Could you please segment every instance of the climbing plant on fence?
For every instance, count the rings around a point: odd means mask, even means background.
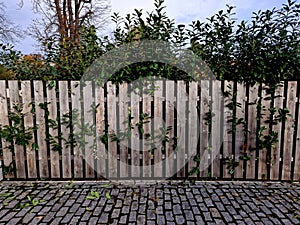
[[[130,84],[115,85],[109,82],[103,89],[91,84],[83,86],[77,81],[57,81],[53,87],[49,82],[31,81],[1,81],[0,105],[1,115],[8,115],[1,118],[0,136],[1,140],[1,152],[4,162],[4,170],[7,178],[27,179],[46,178],[56,179],[69,178],[123,178],[185,178],[189,177],[200,178],[295,180],[299,179],[299,132],[299,82],[285,82],[272,93],[267,85],[250,85],[227,81],[215,81],[211,83],[206,81],[192,82],[188,86],[182,81],[166,81],[155,84],[157,88],[153,91],[132,92],[129,99],[125,94],[129,90]],[[224,99],[217,108],[216,101],[209,106],[210,97],[205,95],[203,86],[215,92],[219,87],[225,92]],[[178,86],[197,94],[197,98],[190,98],[187,105],[187,99],[177,97],[175,90]],[[222,134],[222,145],[218,150],[216,143],[220,138]],[[195,107],[198,118],[192,117],[191,111]],[[172,91],[170,96],[163,96],[167,89]],[[200,82],[206,82],[206,86]]]

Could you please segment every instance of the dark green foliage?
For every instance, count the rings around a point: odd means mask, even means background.
[[[300,4],[295,1],[288,0],[280,9],[276,9],[254,12],[251,21],[241,21],[238,25],[234,15],[234,6],[227,6],[227,10],[221,10],[206,21],[193,21],[186,28],[183,24],[176,25],[174,21],[167,17],[163,0],[155,0],[155,11],[146,14],[141,10],[135,9],[133,13],[128,15],[124,18],[120,17],[118,13],[113,13],[112,20],[115,24],[115,29],[111,37],[98,37],[93,26],[83,28],[80,44],[68,42],[58,44],[53,40],[49,39],[42,43],[44,55],[28,60],[22,54],[14,50],[12,46],[1,45],[1,62],[7,69],[15,74],[16,79],[42,79],[46,80],[57,79],[79,79],[95,59],[109,51],[124,44],[146,40],[159,40],[171,43],[177,46],[172,52],[176,55],[180,49],[189,49],[204,60],[217,78],[222,80],[226,79],[250,82],[251,84],[264,82],[268,84],[273,85],[284,79],[298,79],[300,60],[299,55],[300,20],[299,16]],[[157,76],[176,80],[180,79],[190,81],[191,77],[172,65],[156,62],[141,62],[133,65],[129,65],[112,75],[111,80],[117,83],[122,82],[129,82],[145,76]]]

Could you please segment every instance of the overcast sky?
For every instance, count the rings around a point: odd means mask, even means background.
[[[235,12],[237,20],[250,20],[253,11],[271,9],[274,7],[279,8],[282,4],[287,2],[287,0],[210,0],[166,0],[165,3],[168,16],[174,19],[176,23],[183,23],[188,24],[192,21],[198,19],[202,20],[214,14],[220,10],[226,8],[226,4],[236,6]],[[32,7],[31,0],[24,0],[24,6],[20,10],[18,4],[21,0],[0,0],[0,2],[4,2],[7,7],[6,12],[10,19],[12,21],[16,24],[25,29],[27,28],[33,19],[38,16],[32,12]],[[144,12],[154,10],[153,0],[110,0],[112,12],[118,12],[123,16],[129,13],[132,13],[135,8],[139,9],[143,9]],[[34,40],[28,37],[15,44],[16,49],[21,51],[26,54],[36,52],[36,48],[34,46]]]

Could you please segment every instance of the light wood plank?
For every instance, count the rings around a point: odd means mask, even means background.
[[[95,92],[95,103],[98,107],[97,108],[96,114],[97,134],[96,132],[97,140],[97,171],[98,177],[103,178],[107,178],[107,172],[108,172],[106,168],[107,160],[107,150],[105,144],[99,138],[104,136],[102,135],[106,135],[105,128],[105,103],[104,88],[96,85]]]
[[[272,148],[271,157],[272,161],[270,171],[270,179],[273,180],[279,180],[279,176],[280,160],[281,139],[282,127],[282,122],[278,122],[278,124],[273,126],[274,131],[278,132],[278,141],[275,145],[273,149]],[[278,87],[278,88],[275,93],[275,96],[281,96],[274,99],[274,106],[277,110],[277,116],[278,114],[278,109],[282,109],[283,107],[283,101],[284,91],[284,87],[282,86],[283,87]]]
[[[141,168],[140,161],[140,139],[139,135],[140,135],[138,128],[136,125],[139,122],[140,116],[139,102],[140,98],[139,92],[136,90],[134,90],[134,84],[131,84],[130,96],[131,102],[131,106],[132,124],[133,126],[131,140],[131,176],[135,178],[141,177],[140,176],[140,172]]]
[[[197,166],[197,164],[194,160],[194,158],[197,154],[197,150],[198,134],[197,130],[198,128],[198,121],[197,108],[197,104],[198,84],[195,82],[190,82],[189,85],[188,105],[189,109],[188,114],[188,122],[189,120],[188,133],[188,172],[190,172],[193,168]],[[197,177],[197,174],[192,174],[191,177]]]
[[[170,141],[166,143],[166,178],[170,178],[176,174],[176,170],[175,166],[174,155],[176,154],[174,150],[174,141],[173,139],[175,134],[174,133],[175,128],[174,125],[174,115],[175,103],[174,82],[167,79],[166,84],[166,97],[165,95],[166,103],[166,128],[170,127],[172,128],[169,133],[169,135]]]
[[[116,121],[116,89],[115,85],[110,82],[107,82],[107,108],[108,128],[109,137],[108,150],[108,178],[111,179],[116,179],[117,177],[117,144],[116,142],[112,140],[112,138],[111,134],[115,134],[117,130]]]
[[[129,108],[128,101],[128,96],[127,98],[128,92],[128,85],[129,84],[125,83],[119,86],[119,126],[120,132],[128,132],[126,131],[132,132],[129,128],[128,121],[128,106]],[[119,159],[120,165],[120,177],[123,178],[128,178],[129,176],[129,170],[128,153],[129,139],[128,137],[124,137],[124,138],[120,143],[120,161]]]
[[[282,179],[285,180],[291,180],[291,174],[292,154],[293,145],[294,127],[294,118],[288,116],[288,117],[285,123],[284,147],[282,174]],[[287,108],[288,108],[291,115],[295,115],[295,107],[297,91],[297,82],[295,81],[289,81],[288,84],[287,91],[288,89],[287,96]]]
[[[163,85],[162,81],[158,80],[157,82],[156,80],[154,85],[156,88],[154,92],[154,136],[160,135],[163,133],[160,129],[164,127],[163,124],[164,123],[162,117],[162,110],[163,98],[162,100],[163,94]],[[163,154],[161,149],[162,147],[162,142],[163,141],[158,138],[155,143],[157,148],[154,152],[154,177],[158,177],[158,178],[162,177],[163,173],[163,158],[162,160]]]
[[[85,164],[85,174],[86,178],[91,178],[95,177],[95,158],[96,156],[95,151],[96,151],[94,143],[95,139],[95,127],[94,120],[95,108],[94,110],[95,103],[92,90],[93,90],[92,84],[89,80],[89,82],[85,82],[85,86],[83,88],[83,95],[84,115],[83,119],[85,127],[89,130],[85,130],[85,143],[86,141],[84,154]]]
[[[251,159],[247,161],[246,176],[247,179],[254,179],[255,177],[255,164],[256,158],[255,160],[256,155],[255,154],[256,144],[257,124],[257,119],[256,121],[257,115],[258,94],[258,85],[254,85],[252,88],[250,85],[249,89],[248,108],[248,123],[247,144],[246,149],[244,149],[251,158]]]
[[[68,82],[66,81],[59,81],[59,97],[60,115],[61,131],[63,140],[62,141],[62,154],[61,152],[62,158],[62,173],[63,178],[70,178],[72,177],[71,164],[71,155],[70,148],[67,144],[66,142],[68,139],[70,132],[70,131],[66,124],[63,123],[64,119],[64,115],[68,114],[69,112]]]
[[[15,163],[16,165],[16,174],[17,178],[26,178],[25,159],[24,150],[24,146],[19,145],[15,143],[14,144]],[[14,108],[15,106],[20,107],[20,100],[19,95],[20,91],[19,90],[18,81],[16,80],[12,80],[8,81],[8,87],[10,91],[10,109],[12,113],[17,113],[18,115],[18,111]]]
[[[299,92],[297,104],[298,104],[298,110],[299,108],[298,114],[297,114],[294,116],[298,118],[297,130],[296,139],[296,149],[295,156],[294,175],[294,179],[295,181],[300,180],[300,94]],[[300,83],[298,80],[298,90],[299,88]]]
[[[234,177],[237,178],[243,178],[244,166],[243,167],[244,161],[239,158],[242,154],[242,153],[244,146],[245,141],[244,124],[238,124],[236,127],[235,151],[235,161],[239,161],[239,165],[235,169]],[[237,103],[240,103],[240,107],[236,107],[236,116],[237,120],[243,119],[243,122],[245,122],[245,110],[246,90],[246,86],[242,83],[237,83]]]
[[[75,138],[76,143],[73,150],[74,152],[74,169],[73,174],[74,172],[74,178],[84,178],[83,169],[83,151],[79,143],[80,142],[78,135],[81,131],[80,125],[81,127],[82,123],[82,109],[81,104],[82,100],[81,93],[81,86],[80,81],[71,81],[71,91],[72,113],[73,131]]]
[[[0,123],[2,126],[3,127],[7,125],[9,125],[8,112],[8,108],[6,88],[5,80],[0,80],[0,108],[1,112]],[[10,144],[3,138],[2,138],[1,142],[2,140],[3,159],[3,165],[7,167],[12,165],[13,162],[12,153],[8,148]],[[7,179],[15,177],[14,176],[14,174],[6,174],[4,177]]]
[[[33,116],[32,111],[31,113],[32,108],[32,104],[33,100],[31,96],[31,85],[30,81],[22,81],[21,84],[22,99],[24,118],[24,125],[25,129],[28,129],[34,127]],[[27,167],[28,173],[28,178],[37,178],[36,154],[35,150],[32,149],[32,145],[34,144],[34,132],[33,134],[33,138],[25,148],[26,152]]]
[[[209,127],[207,123],[206,116],[209,111],[210,98],[209,87],[210,89],[209,80],[201,80],[201,84],[200,89],[201,87],[200,98],[201,105],[200,114],[200,177],[204,177],[202,178],[208,177],[209,157],[210,157],[209,150]]]
[[[149,89],[149,85],[148,84],[144,86],[143,91],[143,96],[142,101],[143,99],[142,105],[143,109],[143,113],[147,114],[150,117],[148,121],[150,122],[144,124],[143,126],[144,130],[143,143],[143,177],[146,178],[153,176],[153,174],[151,168],[151,155],[150,150],[151,146],[149,144],[150,142],[147,136],[147,135],[151,135],[151,125],[153,121],[151,118],[151,108],[152,96],[146,91]]]
[[[56,92],[55,87],[50,87],[49,84],[51,82],[47,82],[46,85],[47,88],[46,91],[48,105],[47,105],[49,113],[48,118],[49,121],[54,121],[52,122],[58,123],[57,118],[57,109]],[[51,174],[51,178],[60,178],[60,166],[59,155],[59,151],[55,150],[53,150],[53,148],[50,144],[50,160]],[[58,135],[58,131],[57,126],[52,127],[51,125],[49,128],[49,134],[57,143],[58,141],[57,137]]]
[[[177,84],[177,95],[176,104],[177,116],[176,114],[177,122],[177,142],[178,140],[177,147],[177,177],[185,177],[186,149],[185,142],[186,144],[186,121],[187,123],[186,106],[187,98],[185,82],[183,81],[178,81]]]
[[[265,127],[265,129],[262,133],[262,135],[260,139],[262,141],[264,141],[264,136],[268,136],[269,134],[269,123],[266,123],[265,121],[270,119],[270,113],[268,109],[269,109],[270,105],[270,100],[266,99],[267,98],[271,96],[267,94],[268,85],[267,87],[265,84],[263,84],[262,89],[262,96],[261,103],[262,107],[261,114],[265,114],[262,117],[260,125],[260,129],[261,128]],[[267,179],[267,165],[268,161],[267,154],[268,151],[267,148],[261,148],[263,149],[259,149],[259,156],[258,161],[259,159],[258,166],[258,179]]]
[[[228,157],[232,159],[233,158],[233,154],[232,150],[233,146],[232,139],[232,123],[228,121],[233,118],[233,111],[226,106],[232,102],[232,96],[228,96],[229,97],[224,97],[224,124],[223,128],[224,128],[223,132],[224,136],[223,143],[223,154],[222,159]],[[234,82],[226,81],[224,83],[224,90],[225,94],[227,92],[231,93],[231,95],[233,95]],[[229,169],[227,168],[227,164],[223,162],[223,178],[231,178],[231,174],[229,174]]]
[[[45,104],[44,93],[43,83],[44,82],[35,80],[34,82],[33,80],[34,90],[35,107],[36,111],[36,124],[38,129],[37,132],[38,155],[39,165],[40,177],[43,178],[48,178],[49,176],[48,161],[47,144],[45,138],[46,140],[46,133],[45,114],[45,110],[40,107],[40,104]]]
[[[212,104],[212,111],[214,115],[213,114],[212,123],[212,132],[211,130],[212,147],[211,157],[212,163],[212,177],[217,178],[221,177],[220,176],[220,150],[221,144],[223,137],[221,137],[221,129],[223,129],[221,125],[221,107],[222,101],[223,95],[222,97],[221,82],[216,80],[213,81]]]

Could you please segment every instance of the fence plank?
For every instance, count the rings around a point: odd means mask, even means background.
[[[26,178],[25,158],[24,151],[24,147],[20,145],[15,144],[14,147],[15,160],[16,170],[16,176],[19,178]],[[12,81],[8,81],[8,87],[10,91],[10,111],[18,114],[18,111],[13,107],[19,107],[20,105],[20,100],[19,95],[20,91],[19,90],[18,81],[16,80],[10,80]],[[13,126],[15,125],[13,124],[12,124]]]
[[[85,82],[85,86],[83,88],[83,95],[84,115],[83,119],[85,128],[89,129],[85,131],[85,141],[86,143],[84,148],[85,170],[85,174],[86,178],[91,178],[95,177],[95,155],[96,157],[95,150],[95,127],[94,123],[95,103],[93,95],[93,91],[92,82],[88,81],[90,82]]]
[[[174,124],[174,113],[175,105],[174,86],[174,82],[172,81],[167,80],[166,83],[166,97],[165,95],[166,103],[166,128],[170,127],[172,128],[169,133],[169,138],[170,138],[169,142],[166,143],[166,178],[169,178],[176,174],[174,159],[174,153],[175,155],[174,146],[174,140],[173,140],[175,133],[174,134],[175,129]]]
[[[139,122],[140,114],[139,104],[140,102],[140,96],[138,91],[134,89],[134,84],[131,84],[130,86],[131,110],[132,122],[133,130],[132,128],[131,143],[131,176],[136,178],[141,176],[140,175],[140,168],[141,170],[140,163],[140,145],[139,147],[140,141],[140,137],[139,139],[140,134],[137,126],[135,125]]]
[[[244,124],[242,123],[243,124],[239,124],[236,126],[236,130],[235,149],[235,160],[240,162],[238,166],[235,170],[234,177],[237,178],[243,178],[243,174],[244,170],[243,165],[243,160],[240,160],[240,156],[244,146],[245,137],[244,132]],[[236,114],[237,120],[241,119],[245,120],[245,107],[246,91],[246,87],[243,83],[238,83],[237,86],[237,103],[240,103],[240,107],[236,107]]]
[[[294,118],[292,117],[288,117],[285,124],[284,146],[285,151],[283,155],[282,179],[285,180],[290,180],[291,178],[291,174],[292,154],[293,145],[294,125]],[[291,81],[293,82],[288,82],[287,93],[287,98],[286,103],[287,101],[287,107],[292,115],[294,115],[295,109],[295,105],[297,96],[297,82],[295,81]]]
[[[49,114],[48,117],[49,125],[51,124],[51,120],[53,123],[57,123],[57,109],[56,92],[55,87],[50,87],[50,82],[46,82],[46,91],[48,106],[47,104]],[[60,170],[59,151],[54,149],[53,148],[53,144],[52,146],[50,142],[50,162],[51,174],[51,178],[60,178]],[[49,126],[49,136],[51,137],[52,141],[57,141],[58,131],[58,127],[54,125],[55,126]]]
[[[73,125],[73,133],[75,134],[74,138],[76,143],[73,148],[74,156],[74,178],[82,178],[84,177],[83,170],[83,153],[79,143],[81,141],[76,139],[80,138],[77,135],[79,134],[82,121],[81,115],[82,111],[81,102],[81,86],[79,81],[71,81],[71,92],[72,112],[72,120],[74,124]]]
[[[221,83],[220,81],[215,80],[214,82],[213,80],[212,95],[212,111],[213,115],[212,120],[212,132],[211,130],[212,148],[211,157],[212,165],[211,170],[212,168],[212,177],[216,178],[220,177],[220,164],[221,166],[220,157],[220,152],[221,142],[223,138],[222,136],[221,138],[221,129],[224,129],[221,125],[221,106],[222,102]]]
[[[280,159],[281,143],[282,127],[282,123],[280,122],[276,125],[274,125],[274,131],[278,132],[278,141],[275,145],[273,149],[272,148],[271,157],[272,161],[270,171],[270,179],[273,180],[279,180],[279,175]],[[280,87],[278,87],[275,93],[274,106],[275,108],[279,109],[283,107],[283,101],[284,91],[284,87],[282,86]]]
[[[262,131],[262,135],[259,140],[263,141],[264,140],[264,136],[268,136],[270,131],[269,127],[269,123],[264,122],[267,120],[269,120],[270,116],[270,111],[268,110],[270,106],[270,100],[268,99],[270,96],[267,92],[267,91],[269,87],[264,84],[263,84],[262,88],[262,92],[261,101],[262,108],[261,114],[263,115],[261,119],[260,126],[260,128],[266,128]],[[258,166],[258,179],[267,179],[267,164],[269,159],[268,158],[267,153],[268,155],[268,150],[265,148],[261,149],[259,149],[259,156],[258,161],[259,159]]]
[[[66,81],[59,81],[59,97],[60,117],[60,124],[63,141],[62,139],[62,153],[61,151],[62,159],[62,177],[65,178],[70,178],[72,177],[71,164],[71,155],[70,148],[67,144],[66,142],[68,139],[70,132],[70,131],[66,124],[63,123],[65,118],[64,118],[70,111],[69,112],[68,87],[68,82]]]
[[[105,101],[104,88],[97,85],[96,84],[95,91],[95,105],[97,106],[96,117],[97,131],[96,135],[97,139],[97,173],[98,177],[102,178],[106,178],[108,174],[107,167],[107,151],[106,147],[105,142],[107,135],[105,124]],[[102,141],[101,139],[100,137],[102,137]]]
[[[298,102],[297,100],[298,108],[298,114],[295,114],[295,117],[298,117],[297,129],[296,140],[296,147],[295,154],[294,175],[294,179],[295,181],[300,180],[300,81],[298,81]]]
[[[187,99],[185,82],[183,81],[178,81],[177,84],[177,93],[176,104],[177,116],[176,114],[177,122],[177,142],[178,140],[177,147],[177,157],[176,155],[177,161],[177,177],[185,177],[185,175],[186,149],[185,142],[186,144],[186,124],[187,120],[186,109],[186,103]]]
[[[151,146],[149,144],[149,140],[147,136],[151,134],[151,125],[153,120],[151,120],[151,118],[153,115],[151,113],[151,107],[152,97],[147,91],[149,87],[149,85],[145,85],[143,89],[143,101],[142,103],[143,113],[147,114],[149,117],[148,122],[144,124],[144,128],[143,147],[143,177],[148,178],[152,176],[153,176],[153,174],[151,168],[151,155],[150,150]]]
[[[6,85],[5,80],[0,80],[0,109],[1,111],[0,124],[3,126],[9,125],[8,114],[8,105],[7,100]],[[13,162],[12,153],[8,148],[10,144],[3,138],[2,137],[2,142],[3,160],[3,164],[6,168],[7,167],[13,166]],[[6,174],[5,177],[6,179],[14,177],[14,175],[12,174]]]
[[[232,139],[232,134],[231,132],[232,128],[232,124],[228,120],[232,119],[233,114],[232,110],[228,108],[228,103],[229,105],[232,101],[232,96],[227,96],[227,94],[225,98],[224,96],[224,127],[223,134],[224,132],[223,147],[223,154],[222,158],[229,157],[231,160],[233,157],[232,150],[233,146]],[[231,93],[229,94],[233,95],[233,82],[225,81],[224,84],[224,92],[226,93]],[[223,178],[231,178],[231,176],[227,167],[228,165],[224,163],[223,164]]]
[[[128,87],[127,83],[125,83],[119,86],[119,130],[120,132],[124,132],[131,131],[129,128],[128,119],[128,105]],[[126,137],[120,142],[120,160],[119,158],[120,166],[120,176],[121,178],[125,178],[129,177],[129,172],[128,153],[129,139],[130,138]]]
[[[200,123],[199,121],[200,127],[200,169],[199,167],[200,173],[200,177],[206,177],[209,175],[208,172],[208,166],[209,168],[208,159],[209,155],[208,151],[209,143],[209,128],[207,123],[206,116],[209,111],[210,98],[209,91],[209,81],[207,80],[201,80],[201,84],[200,89],[201,87],[200,98],[201,105],[200,112],[200,117],[199,115]]]
[[[39,167],[40,175],[41,178],[45,178],[49,177],[48,160],[47,148],[46,137],[46,133],[45,114],[45,110],[40,107],[44,104],[45,104],[44,93],[43,82],[41,81],[33,81],[34,93],[35,104],[36,114],[36,124],[38,128],[37,136],[38,152]]]
[[[162,81],[158,80],[160,81],[155,81],[154,85],[156,88],[154,92],[154,136],[156,136],[162,134],[161,128],[163,128],[162,110],[163,98],[162,100],[163,94],[163,85]],[[155,142],[156,146],[156,148],[154,151],[154,177],[162,177],[163,175],[163,160],[162,145],[162,141],[159,137]]]
[[[197,166],[197,164],[195,160],[194,162],[194,158],[197,154],[197,149],[198,133],[197,128],[198,130],[197,106],[197,103],[198,85],[196,82],[190,82],[189,84],[188,105],[188,116],[187,114],[189,124],[188,125],[188,146],[187,150],[188,158],[188,172],[191,172],[192,169]],[[197,177],[197,173],[193,173],[192,175],[191,173],[191,177]]]
[[[112,138],[111,134],[115,134],[117,130],[116,121],[116,89],[115,85],[110,82],[107,82],[107,108],[108,128],[109,137],[108,152],[108,176],[111,180],[111,178],[116,178],[117,176],[117,144]]]
[[[22,81],[21,84],[22,102],[23,106],[24,120],[24,128],[26,129],[34,127],[33,114],[31,113],[32,107],[32,102],[31,91],[32,87],[30,81]],[[37,174],[36,155],[36,151],[32,149],[32,145],[34,144],[34,136],[33,134],[33,138],[25,148],[26,152],[27,167],[28,173],[28,178],[37,178]]]
[[[251,157],[250,160],[247,161],[246,176],[247,179],[254,179],[255,177],[255,160],[256,162],[255,155],[256,143],[257,123],[257,119],[256,121],[257,115],[257,109],[258,87],[259,86],[255,85],[253,87],[249,87],[248,108],[248,122],[247,145],[245,149],[246,153]]]

